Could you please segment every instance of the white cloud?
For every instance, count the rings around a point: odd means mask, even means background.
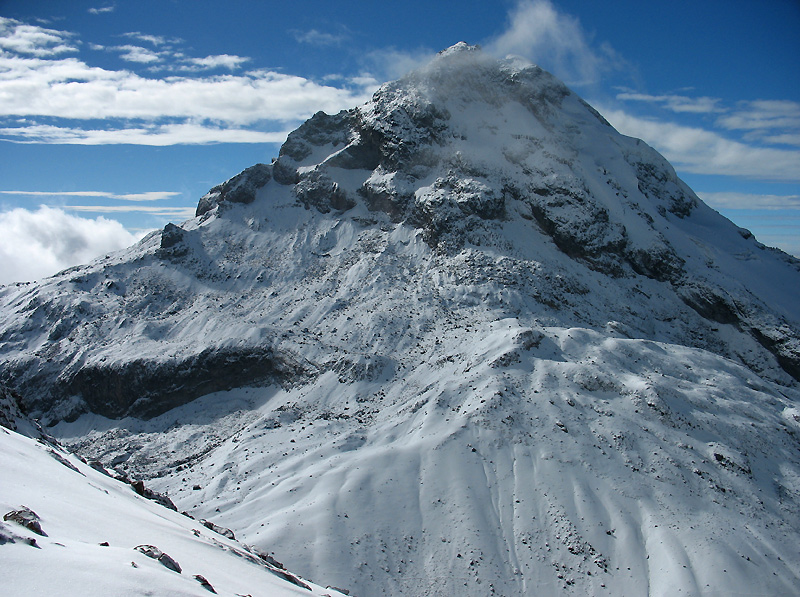
[[[693,98],[685,96],[672,94],[664,95],[653,95],[630,92],[625,92],[617,95],[617,99],[628,101],[637,101],[660,104],[673,112],[682,113],[714,113],[723,112],[724,108],[720,107],[721,98],[703,97]]]
[[[692,173],[737,176],[763,180],[800,181],[800,151],[758,147],[725,138],[717,133],[698,128],[632,116],[621,110],[599,109],[604,117],[618,130],[624,134],[642,139],[659,151],[676,167]]]
[[[38,57],[48,57],[77,51],[76,47],[69,40],[73,37],[71,33],[25,24],[13,19],[0,17],[0,50]]]
[[[716,208],[758,210],[800,210],[800,195],[783,195],[753,194],[733,192],[696,192],[703,201]]]
[[[312,29],[308,31],[291,30],[290,32],[298,42],[307,44],[324,46],[329,45],[338,45],[347,39],[349,36],[343,33],[339,34],[335,34],[327,32],[321,32],[315,29]]]
[[[155,46],[160,46],[168,44],[173,44],[180,43],[181,40],[177,38],[168,39],[162,36],[157,36],[143,33],[136,31],[138,32],[129,32],[121,35],[124,37],[150,43]]]
[[[18,143],[60,144],[69,145],[95,145],[128,144],[152,146],[193,145],[221,143],[284,143],[289,131],[260,131],[241,128],[227,128],[208,124],[187,123],[185,124],[153,125],[98,130],[73,127],[65,127],[32,124],[24,127],[0,128],[0,139]]]
[[[116,5],[109,5],[102,7],[93,7],[88,9],[88,12],[95,15],[114,12]]]
[[[550,0],[523,0],[517,4],[510,14],[508,27],[503,33],[486,44],[488,51],[500,56],[514,54],[526,57],[572,85],[585,85],[597,82],[603,72],[621,67],[625,63],[609,44],[602,44],[596,49],[592,47],[577,19],[558,11]]]
[[[56,273],[68,267],[86,262],[103,254],[130,246],[140,238],[127,231],[119,222],[102,217],[91,219],[70,215],[59,209],[41,206],[35,211],[17,208],[0,214],[0,284],[34,280]]]
[[[400,51],[394,48],[386,48],[379,50],[371,51],[364,56],[364,60],[376,73],[377,78],[383,80],[394,80],[415,69],[422,67],[431,61],[437,52],[426,48],[420,48],[410,51]],[[370,73],[364,77],[373,77]]]
[[[800,146],[800,132],[796,133],[788,133],[772,135],[765,135],[761,137],[761,141],[771,144],[790,145]]]
[[[65,205],[61,209],[72,211],[95,213],[144,213],[155,216],[160,216],[172,218],[180,220],[184,220],[195,217],[196,207],[188,207],[164,206],[160,207],[136,205]]]
[[[748,102],[740,102],[739,109],[732,113],[718,119],[717,124],[722,127],[731,130],[744,130],[759,134],[765,134],[769,131],[777,130],[782,133],[800,134],[800,103],[787,100],[757,100]]]
[[[217,68],[224,68],[230,70],[235,70],[239,68],[246,62],[250,61],[250,58],[233,55],[223,54],[221,55],[211,55],[204,58],[186,58],[186,64],[180,67],[180,70],[196,71],[203,70],[209,70]]]
[[[27,27],[16,21],[0,18],[0,48],[5,47],[10,51],[0,53],[0,120],[0,132],[6,141],[25,143],[169,145],[211,143],[263,143],[282,142],[287,134],[282,123],[294,124],[321,110],[333,113],[367,101],[378,84],[370,75],[342,80],[338,87],[268,70],[254,70],[240,74],[149,77],[130,70],[112,70],[91,66],[82,60],[57,56],[69,34],[37,27]],[[213,69],[236,70],[248,61],[247,57],[224,54],[197,58],[189,57],[170,46],[175,40],[133,32],[125,36],[158,46],[158,51],[135,45],[93,48],[121,52],[121,58],[135,64],[150,65],[161,70],[190,73]],[[102,126],[82,126],[74,120],[103,121]],[[55,118],[55,122],[39,123],[36,118]]]
[[[15,191],[3,190],[0,194],[23,196],[52,197],[86,197],[107,198],[128,201],[154,201],[168,199],[180,195],[180,192],[156,191],[140,193],[118,194],[101,191],[71,191],[61,192],[39,191]]]
[[[160,54],[139,46],[127,45],[110,48],[121,52],[120,58],[126,61],[146,64],[161,61],[162,58]]]
[[[242,125],[262,120],[288,121],[306,118],[321,109],[332,113],[367,100],[373,89],[344,89],[318,84],[305,78],[268,71],[254,71],[241,75],[223,75],[198,78],[186,77],[171,77],[164,79],[145,78],[129,71],[113,71],[90,66],[77,59],[48,60],[14,57],[0,57],[0,116],[46,116],[76,119],[123,118],[153,120],[167,117],[208,119]]]

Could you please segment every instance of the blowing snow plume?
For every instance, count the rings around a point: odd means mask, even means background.
[[[383,87],[364,105],[335,115],[317,114],[288,136],[275,163],[255,165],[201,197],[195,218],[151,235],[129,249],[28,288],[6,288],[0,297],[2,378],[23,396],[24,406],[79,452],[142,477],[198,518],[214,518],[246,542],[276,550],[292,570],[368,595],[497,595],[796,592],[799,536],[798,381],[800,374],[800,262],[765,246],[702,203],[660,155],[641,141],[620,135],[600,115],[553,76],[519,60],[492,61],[474,47],[457,43],[419,70]]]

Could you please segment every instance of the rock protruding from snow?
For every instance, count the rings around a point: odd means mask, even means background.
[[[202,518],[199,522],[209,529],[215,532],[232,540],[236,539],[234,532],[230,529],[220,526],[210,521],[203,519]]]
[[[182,569],[178,562],[155,546],[151,545],[140,545],[133,548],[136,550],[150,558],[155,559],[164,566],[169,569],[180,574],[182,573]]]
[[[6,521],[14,522],[41,536],[47,536],[41,526],[41,522],[39,517],[36,513],[26,506],[22,506],[20,509],[10,511],[3,516],[3,520]]]

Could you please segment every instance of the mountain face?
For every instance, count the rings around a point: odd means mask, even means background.
[[[660,155],[641,141],[619,135],[598,113],[547,72],[516,60],[494,61],[472,46],[458,43],[420,70],[380,88],[366,105],[331,116],[320,112],[290,134],[274,163],[254,165],[200,198],[196,218],[151,234],[131,248],[34,284],[0,289],[0,380],[22,396],[25,408],[80,453],[141,477],[199,518],[215,517],[250,543],[280,552],[291,570],[369,595],[670,594],[797,593],[800,582],[800,389],[800,261],[762,244],[702,203]]]

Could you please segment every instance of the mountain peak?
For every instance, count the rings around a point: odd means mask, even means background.
[[[129,249],[30,286],[0,288],[0,382],[20,396],[20,407],[88,457],[150,481],[194,516],[215,519],[262,549],[279,550],[303,576],[328,579],[364,595],[520,595],[536,590],[545,595],[675,593],[796,593],[800,462],[795,446],[800,427],[800,261],[768,248],[702,203],[664,158],[643,142],[621,135],[564,84],[538,67],[493,58],[459,43],[426,66],[380,88],[366,104],[332,115],[319,112],[290,134],[273,164],[257,164],[211,190],[198,204],[197,217],[150,235]]]

